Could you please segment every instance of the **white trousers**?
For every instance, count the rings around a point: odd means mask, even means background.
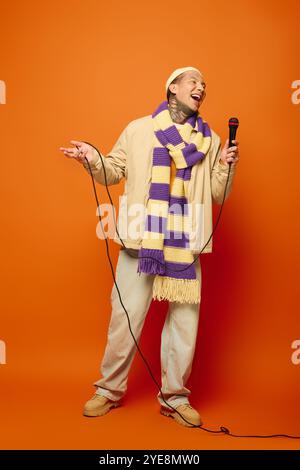
[[[189,403],[188,396],[192,392],[185,386],[191,372],[197,336],[200,304],[183,304],[176,302],[170,302],[161,337],[161,389],[165,400],[173,407],[185,403]],[[137,349],[130,332],[126,314],[119,300],[117,291],[114,284],[111,295],[112,312],[108,332],[107,342],[100,369],[103,377],[93,384],[97,387],[96,393],[115,401],[120,400],[127,390],[127,384],[128,374]],[[137,273],[138,259],[130,255],[127,250],[121,249],[119,255],[116,271],[116,280],[123,303],[129,315],[132,331],[138,343],[144,323],[152,298],[152,288],[154,276],[141,273]],[[194,264],[201,289],[201,269],[199,258]],[[157,398],[160,404],[167,407],[159,391]],[[129,250],[130,253],[137,253],[137,250]]]

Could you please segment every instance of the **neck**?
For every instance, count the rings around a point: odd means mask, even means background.
[[[176,95],[170,95],[169,102],[168,107],[169,105],[169,110],[171,118],[174,122],[182,124],[192,115],[194,114],[194,111],[192,110],[186,105],[178,100],[177,101]]]

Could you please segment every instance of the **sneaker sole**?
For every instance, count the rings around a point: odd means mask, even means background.
[[[118,403],[111,403],[111,404],[104,406],[101,410],[97,411],[92,411],[85,410],[83,411],[83,415],[87,417],[95,417],[102,416],[106,414],[110,411],[111,408],[115,408],[120,406],[120,404]]]
[[[200,426],[202,425],[202,421],[200,420],[199,422],[190,424],[183,420],[179,414],[173,411],[165,409],[161,409],[160,412],[162,415],[173,418],[175,421],[184,426],[189,427]],[[187,420],[188,422],[188,419]]]

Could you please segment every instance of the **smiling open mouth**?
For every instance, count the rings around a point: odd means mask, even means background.
[[[191,96],[193,100],[197,101],[198,103],[200,101],[201,97],[200,96],[196,94],[192,94]]]

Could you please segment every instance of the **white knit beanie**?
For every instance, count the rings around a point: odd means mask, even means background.
[[[168,88],[172,81],[177,77],[183,73],[187,71],[194,70],[200,73],[201,76],[203,76],[202,72],[196,68],[194,67],[186,67],[177,69],[175,71],[174,70],[167,80],[166,85],[166,91],[168,91]]]

